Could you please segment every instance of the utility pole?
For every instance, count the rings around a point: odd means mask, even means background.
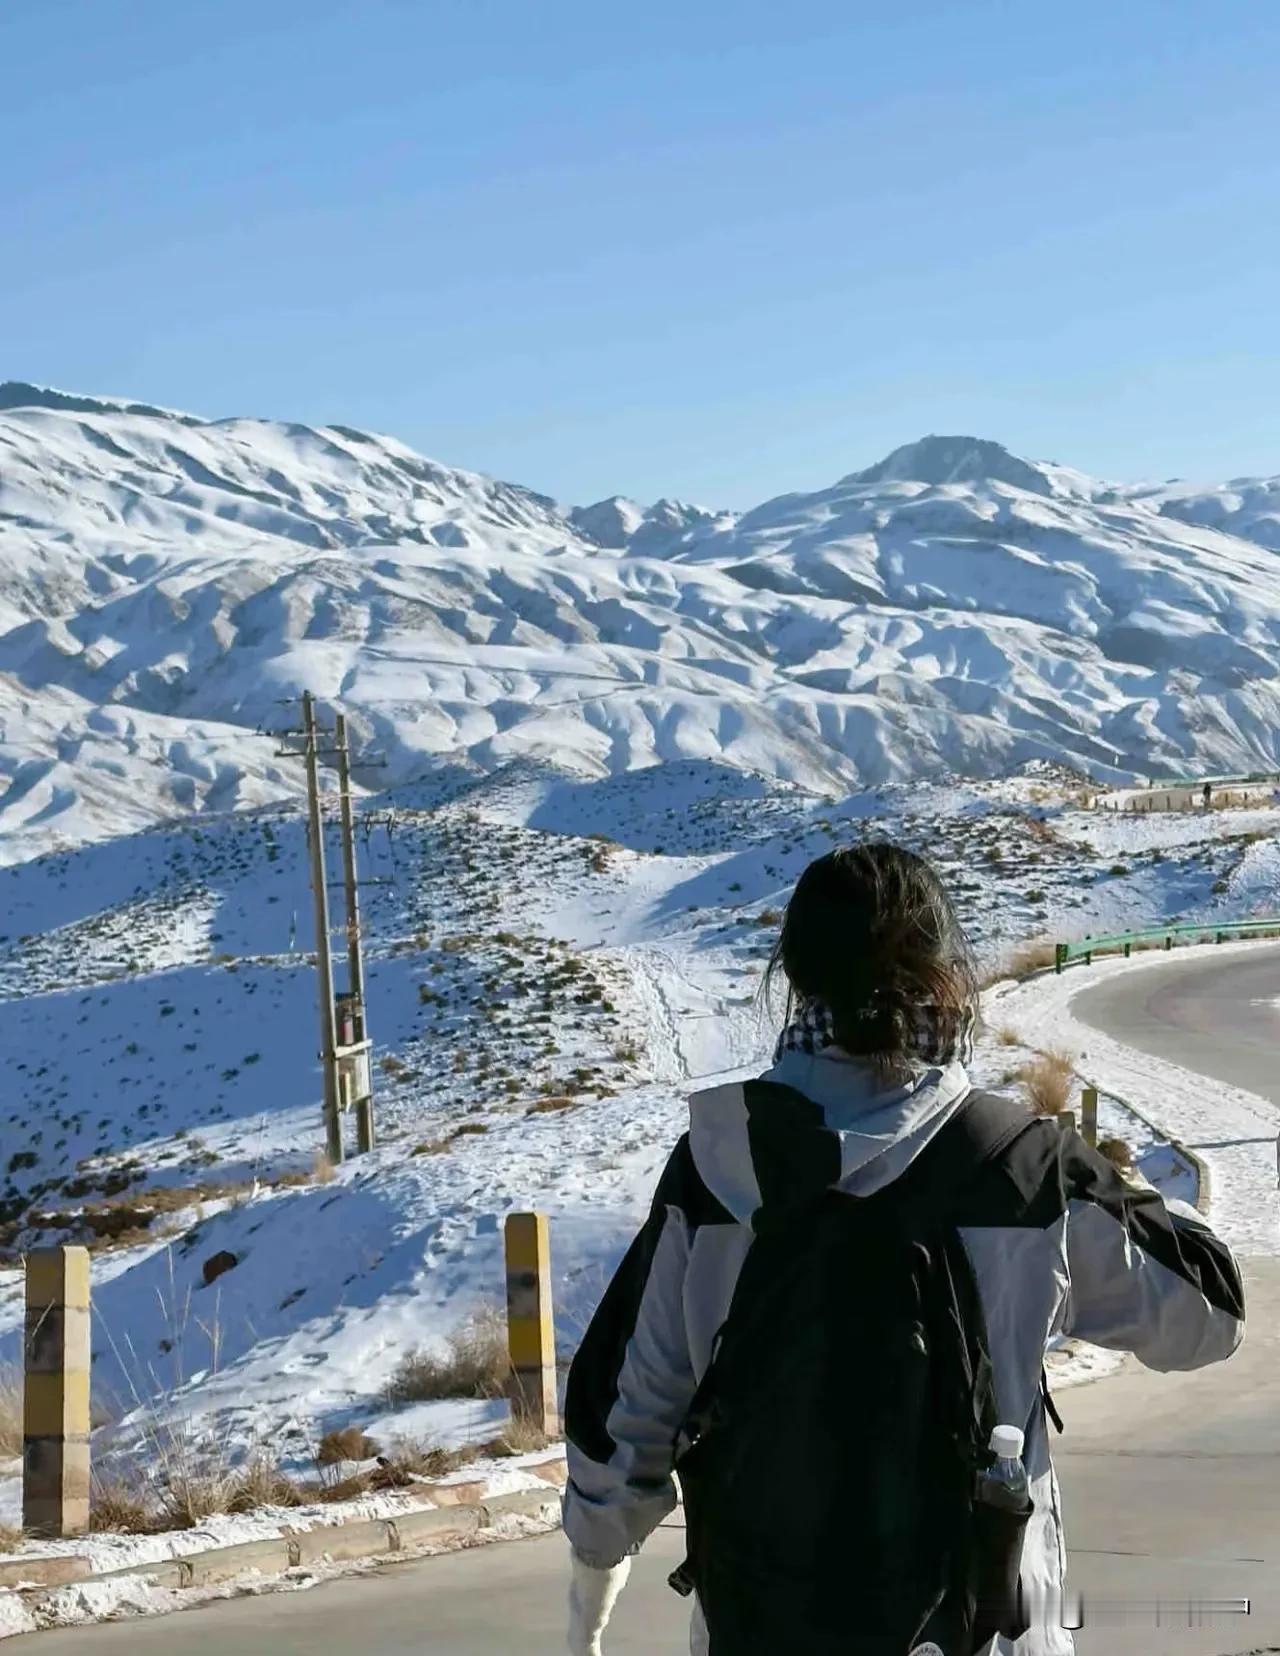
[[[356,1102],[358,1150],[362,1153],[371,1151],[376,1143],[368,1040],[364,974],[354,841],[354,828],[350,773],[350,758],[345,715],[339,712],[335,718],[336,753],[338,770],[348,964],[348,990],[356,1043],[363,1046],[363,1053],[355,1060],[362,1083]]]
[[[328,897],[324,853],[323,822],[320,806],[316,718],[313,695],[307,691],[303,697],[303,729],[308,798],[308,835],[314,907],[323,1073],[323,1104],[328,1160],[335,1166],[343,1161],[343,1149],[340,1116],[336,1027]]]
[[[282,739],[302,739],[301,750],[282,745],[278,756],[305,759],[308,802],[308,844],[315,927],[323,1075],[323,1108],[328,1159],[336,1165],[344,1159],[341,1113],[354,1107],[357,1119],[357,1142],[360,1153],[374,1149],[375,1139],[370,1054],[365,1003],[365,982],[354,841],[354,812],[350,772],[350,753],[345,715],[337,714],[332,732],[317,723],[315,697],[309,691],[303,694],[303,728],[272,732]],[[342,996],[335,996],[330,917],[319,768],[321,756],[337,760],[345,911],[343,928],[347,945],[348,989]],[[332,737],[334,745],[320,748],[320,737]]]

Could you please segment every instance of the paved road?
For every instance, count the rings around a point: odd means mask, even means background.
[[[1280,1105],[1280,1006],[1280,945],[1260,944],[1216,962],[1204,956],[1106,979],[1076,996],[1072,1004],[1075,1016],[1128,1045],[1245,1089]]]
[[[1251,1656],[1280,1651],[1280,1260],[1247,1261],[1250,1329],[1245,1345],[1229,1364],[1192,1375],[1155,1376],[1134,1367],[1098,1385],[1068,1390],[1060,1399],[1067,1430],[1057,1447],[1074,1588],[1085,1595],[1085,1628],[1076,1636],[1080,1656]],[[5,1648],[47,1656],[225,1656],[331,1656],[358,1651],[373,1656],[509,1656],[547,1656],[562,1650],[564,1550],[559,1536],[380,1570],[303,1593],[236,1601],[156,1621],[43,1634]],[[1275,1098],[1280,1092],[1280,1063],[1272,1079],[1267,1033],[1276,1016],[1266,1004],[1273,979],[1280,985],[1280,949],[1259,950],[1258,957],[1155,968],[1086,992],[1075,1002],[1076,1012],[1130,1043]],[[664,1586],[664,1576],[681,1554],[679,1530],[673,1527],[656,1536],[640,1561],[608,1641],[609,1656],[659,1656],[683,1649],[683,1606]],[[1209,1616],[1201,1626],[1188,1626],[1190,1600],[1220,1601],[1250,1597],[1253,1614]]]

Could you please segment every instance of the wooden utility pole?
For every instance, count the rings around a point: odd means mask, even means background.
[[[368,1043],[365,990],[354,839],[354,827],[350,772],[350,759],[345,715],[339,712],[335,718],[336,752],[338,769],[348,965],[348,991],[354,1022],[354,1036],[357,1044]],[[357,1060],[363,1084],[356,1101],[358,1150],[364,1154],[375,1146],[375,1131],[371,1071],[366,1044],[362,1058]]]
[[[323,1104],[328,1160],[336,1166],[344,1160],[339,1104],[336,1028],[328,898],[325,866],[323,826],[320,804],[317,729],[313,696],[307,691],[303,697],[303,729],[308,798],[308,835],[314,911],[323,1072]]]

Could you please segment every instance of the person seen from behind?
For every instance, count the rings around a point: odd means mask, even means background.
[[[645,1223],[605,1293],[570,1370],[566,1402],[569,1474],[563,1522],[572,1550],[569,1650],[597,1654],[635,1551],[684,1496],[687,1557],[671,1584],[692,1599],[691,1650],[704,1656],[1006,1656],[1070,1656],[1074,1641],[1061,1623],[1065,1546],[1048,1426],[1056,1418],[1042,1369],[1047,1341],[1061,1334],[1132,1353],[1155,1371],[1191,1369],[1228,1358],[1244,1336],[1242,1280],[1231,1254],[1195,1210],[1130,1183],[1075,1132],[971,1085],[966,1068],[979,1000],[971,955],[939,876],[924,859],[889,843],[834,850],[805,869],[786,910],[768,981],[786,983],[786,1021],[770,1068],[757,1079],[718,1086],[691,1097],[689,1129],[672,1152]]]

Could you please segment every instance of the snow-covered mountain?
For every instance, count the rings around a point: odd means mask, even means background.
[[[573,510],[532,491],[433,463],[386,436],[244,419],[207,421],[141,404],[7,385],[0,389],[0,821],[5,859],[192,809],[225,809],[293,794],[299,777],[264,732],[289,721],[285,703],[306,688],[347,709],[364,740],[387,756],[392,786],[441,769],[476,773],[523,756],[592,777],[670,760],[711,760],[822,790],[952,772],[988,775],[1039,757],[1105,774],[1277,765],[1280,722],[1280,569],[1274,553],[1277,482],[1235,483],[1217,492],[1119,487],[967,437],[927,437],[817,493],[785,495],[738,516],[664,501],[647,510],[620,498]]]

